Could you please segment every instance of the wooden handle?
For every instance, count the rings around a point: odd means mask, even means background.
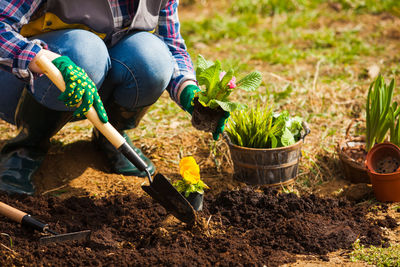
[[[0,214],[10,219],[19,223],[21,223],[24,216],[28,214],[6,204],[2,202],[0,202]]]
[[[109,122],[105,123],[101,122],[96,111],[93,106],[89,110],[86,116],[87,118],[113,145],[117,149],[121,147],[121,145],[125,143],[126,140],[124,138]],[[65,83],[61,73],[55,65],[44,55],[37,55],[35,62],[37,65],[44,73],[62,92],[65,91]]]

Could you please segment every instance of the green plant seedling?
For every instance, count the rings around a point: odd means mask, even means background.
[[[237,82],[232,68],[227,72],[223,71],[221,65],[220,61],[216,60],[215,63],[211,61],[206,60],[203,56],[199,55],[197,60],[196,77],[200,86],[202,86],[206,89],[198,93],[198,101],[204,106],[213,109],[220,107],[225,111],[230,112],[246,108],[246,105],[229,101],[230,94],[236,89],[242,89],[246,91],[254,91],[260,86],[262,79],[261,73],[257,71],[252,72]]]
[[[185,157],[181,159],[179,164],[180,172],[182,179],[174,182],[173,186],[182,194],[187,198],[191,193],[195,193],[204,194],[204,190],[209,188],[200,178],[200,169],[193,157],[189,156],[190,157]]]
[[[400,105],[399,107],[396,101],[395,103],[394,101],[393,106],[390,107],[389,115],[390,127],[390,142],[393,143],[398,146],[400,145],[400,115],[399,117],[400,111]]]
[[[10,235],[6,233],[0,233],[0,235],[5,236],[8,238],[9,238],[10,246],[11,250],[13,247],[13,241]]]
[[[256,107],[245,110],[239,110],[233,113],[227,123],[226,132],[232,143],[240,146],[254,148],[272,148],[289,146],[297,142],[301,138],[302,123],[302,119],[298,117],[291,118],[288,111],[284,111],[280,113],[274,113],[271,107],[267,107],[261,108],[259,102]]]
[[[391,127],[391,124],[395,121],[393,116],[399,112],[397,109],[397,104],[392,107],[392,102],[394,86],[394,79],[390,82],[389,86],[386,85],[383,77],[379,75],[374,82],[370,85],[367,98],[366,107],[366,151],[368,151],[373,147],[375,143],[381,143],[383,142],[388,131]]]

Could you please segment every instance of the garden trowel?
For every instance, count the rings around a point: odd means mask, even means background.
[[[39,238],[39,243],[44,244],[52,243],[56,242],[75,241],[89,241],[90,239],[91,231],[89,230],[82,231],[63,234],[60,234],[50,229],[49,225],[37,220],[30,215],[22,211],[8,205],[0,201],[0,214],[24,226],[50,235]]]
[[[191,205],[172,185],[162,174],[157,174],[153,180],[148,170],[147,165],[132,148],[126,141],[125,139],[109,122],[105,123],[101,122],[94,108],[92,106],[85,117],[106,137],[109,142],[129,160],[133,164],[141,171],[145,171],[149,181],[149,185],[142,185],[142,189],[146,192],[159,203],[168,211],[178,219],[188,224],[194,224],[196,216],[194,210]],[[65,83],[61,73],[46,56],[42,55],[35,60],[35,62],[44,73],[61,91],[65,91]]]

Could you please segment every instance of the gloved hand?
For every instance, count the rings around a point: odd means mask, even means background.
[[[74,107],[81,102],[80,106],[74,111],[74,117],[81,118],[86,115],[91,106],[93,105],[98,115],[100,120],[104,123],[108,122],[108,118],[102,102],[98,93],[95,83],[91,80],[83,69],[79,67],[67,56],[62,56],[53,60],[52,62],[60,71],[64,79],[66,87],[65,91],[58,97],[59,100],[64,102],[67,107]]]
[[[216,130],[213,133],[213,138],[214,140],[218,140],[220,134],[222,134],[227,121],[230,116],[230,112],[224,111],[224,113],[219,120],[218,123]]]
[[[192,85],[187,85],[182,91],[180,95],[180,103],[185,111],[186,111],[192,115],[194,107],[193,99],[195,98],[197,93],[201,91],[201,90],[198,86],[194,85],[190,84]]]
[[[201,91],[201,89],[195,85],[187,85],[182,91],[180,95],[180,103],[185,111],[186,111],[192,115],[194,107],[193,99],[195,98],[197,93]],[[223,116],[219,115],[217,116],[221,116],[218,121],[217,127],[213,133],[213,138],[214,140],[218,140],[220,134],[223,132],[226,122],[230,115],[230,113],[226,111],[224,111]]]

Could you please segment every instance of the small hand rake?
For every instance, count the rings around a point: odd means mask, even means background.
[[[48,224],[46,224],[37,220],[30,215],[22,211],[8,205],[0,201],[0,214],[22,225],[44,233],[51,234],[48,236],[40,237],[39,242],[41,244],[46,244],[56,242],[62,242],[75,240],[76,241],[80,240],[86,241],[90,240],[91,231],[89,230],[82,231],[63,234],[60,234],[50,229]]]

